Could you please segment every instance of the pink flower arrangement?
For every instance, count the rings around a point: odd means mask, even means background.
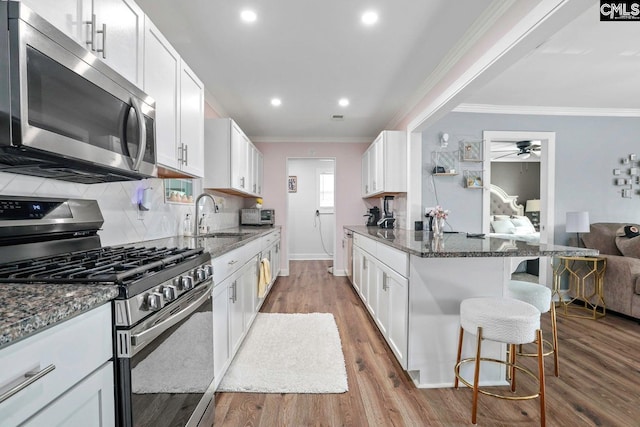
[[[435,218],[445,219],[448,217],[449,211],[450,210],[445,210],[440,206],[439,205],[434,208],[428,213],[428,216]]]

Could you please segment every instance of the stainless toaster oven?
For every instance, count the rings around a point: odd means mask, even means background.
[[[246,209],[241,209],[241,225],[273,225],[275,222],[275,211],[272,209],[267,209],[250,208]]]

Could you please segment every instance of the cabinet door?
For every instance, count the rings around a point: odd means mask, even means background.
[[[356,291],[362,296],[362,281],[363,263],[363,259],[362,252],[360,248],[354,245],[353,250],[353,285]]]
[[[242,287],[242,297],[244,300],[243,304],[244,312],[243,320],[244,330],[248,330],[255,317],[259,303],[257,292],[259,264],[258,257],[254,256],[250,261],[246,263],[241,270],[241,276],[239,280]]]
[[[181,61],[180,84],[180,137],[179,141],[183,150],[182,157],[183,161],[182,170],[195,177],[204,177],[204,85],[193,72],[184,61]]]
[[[248,156],[247,160],[248,164],[248,184],[247,188],[249,193],[253,194],[257,194],[257,155],[258,151],[253,144],[249,144],[248,149]]]
[[[384,147],[384,138],[382,133],[374,143],[375,158],[373,167],[375,172],[374,173],[373,182],[374,192],[382,192],[385,190],[384,173],[385,164]]]
[[[362,186],[361,191],[362,196],[365,196],[369,194],[369,158],[370,152],[368,149],[362,156],[361,164],[362,174],[361,182]]]
[[[260,197],[263,193],[263,186],[264,178],[263,174],[264,168],[263,163],[264,165],[264,158],[263,154],[259,151],[257,151],[257,166],[255,171],[256,175],[257,190],[256,194]]]
[[[77,426],[98,427],[115,425],[114,388],[113,367],[112,362],[108,362],[99,369],[81,381],[60,397],[51,403],[21,425],[27,427],[38,427]]]
[[[390,269],[385,269],[384,274],[384,290],[380,299],[381,304],[379,308],[381,324],[385,325],[383,334],[402,367],[406,369],[407,359],[408,325],[408,279],[398,274],[394,271]]]
[[[232,122],[231,137],[231,187],[243,192],[248,192],[247,171],[248,167],[247,163],[249,142],[248,139],[236,125]]]
[[[381,285],[381,281],[379,276],[381,276],[381,270],[379,269],[375,259],[365,254],[367,270],[367,307],[376,320],[376,313],[378,309],[379,288]]]
[[[93,12],[96,16],[96,32],[104,30],[104,33],[96,33],[95,47],[101,51],[94,52],[116,71],[131,82],[142,87],[143,49],[144,13],[133,0],[93,0]]]
[[[156,130],[157,160],[159,164],[175,169],[179,168],[177,148],[178,135],[180,71],[180,58],[177,52],[147,17],[145,24],[144,75],[144,91],[156,101]]]
[[[91,14],[91,2],[86,0],[59,0],[55,1],[47,0],[22,0],[22,3],[67,35],[79,43],[82,47],[86,48],[86,35],[88,32],[88,24],[83,20],[83,16]]]
[[[229,340],[229,316],[230,294],[229,281],[227,280],[215,286],[212,292],[213,316],[213,336],[214,379],[216,387],[222,379],[224,372],[230,363]]]
[[[229,310],[229,341],[230,357],[234,356],[240,344],[244,332],[243,307],[242,283],[238,274],[234,274],[230,280],[229,285],[229,297],[230,301]]]

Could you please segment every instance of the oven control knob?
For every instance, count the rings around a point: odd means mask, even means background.
[[[209,264],[204,266],[205,270],[207,273],[208,277],[209,277],[213,276],[214,272],[214,270],[213,265]]]
[[[193,289],[194,285],[194,281],[192,276],[188,275],[184,275],[186,276],[181,276],[181,283],[184,290],[189,290]]]
[[[153,292],[151,293],[146,295],[146,299],[147,305],[151,310],[155,311],[159,310],[164,307],[164,303],[163,296],[161,293],[157,292]]]
[[[207,279],[208,277],[207,271],[203,268],[198,268],[196,271],[196,276],[198,281],[203,281]]]
[[[176,298],[177,291],[176,287],[172,285],[167,285],[169,286],[164,287],[162,291],[164,298],[167,302],[172,301]]]

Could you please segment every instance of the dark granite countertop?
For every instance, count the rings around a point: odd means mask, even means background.
[[[118,295],[118,286],[105,285],[46,284],[0,284],[0,349],[8,345],[58,323],[108,302]],[[211,232],[217,237],[194,237],[178,236],[128,244],[127,246],[204,247],[214,258],[232,250],[236,249],[281,227],[237,227]]]
[[[478,257],[563,256],[597,256],[599,251],[592,249],[571,247],[558,245],[531,243],[525,241],[504,239],[486,236],[482,238],[470,238],[464,233],[445,233],[442,239],[434,239],[430,232],[396,229],[382,229],[377,227],[355,226],[344,226],[348,230],[383,243],[412,255],[427,258],[456,257]]]

